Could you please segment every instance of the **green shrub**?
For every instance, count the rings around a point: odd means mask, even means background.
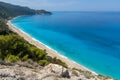
[[[59,59],[58,60],[55,56],[54,59],[53,57],[51,63],[59,64],[60,65],[66,68],[68,67],[66,63],[65,63]]]
[[[65,67],[67,67],[67,65],[63,62],[55,57],[56,58],[53,58],[49,56],[47,56],[46,50],[39,49],[36,47],[30,44],[21,37],[16,34],[12,33],[13,34],[4,35],[0,35],[0,59],[3,60],[14,62],[19,60],[24,61],[28,61],[26,60],[31,59],[33,61],[37,62],[42,65],[44,66],[48,64],[48,63],[52,63],[61,65]]]
[[[41,66],[45,66],[49,64],[50,63],[46,60],[39,60],[39,62],[38,62]]]
[[[29,55],[27,54],[21,59],[24,61],[28,60]]]
[[[2,53],[0,49],[0,60],[2,57]]]
[[[10,62],[15,62],[19,60],[19,58],[20,57],[16,56],[9,54],[9,56],[8,54],[6,58],[5,56],[5,61]]]

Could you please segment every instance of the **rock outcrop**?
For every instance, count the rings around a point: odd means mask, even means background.
[[[101,79],[94,75],[90,77],[88,75],[88,77],[84,74],[83,73],[78,71],[74,69],[67,69],[62,67],[62,66],[55,64],[50,64],[44,67],[39,66],[37,65],[36,67],[32,66],[34,67],[29,67],[30,65],[29,66],[25,63],[26,65],[21,64],[17,64],[11,65],[0,64],[0,80],[113,80],[111,79]]]

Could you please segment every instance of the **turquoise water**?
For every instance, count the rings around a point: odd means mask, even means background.
[[[61,55],[65,56],[70,59],[78,63],[83,65],[88,68],[96,72],[96,73],[106,75],[111,76],[114,78],[120,79],[120,32],[120,13],[116,12],[53,12],[53,15],[40,15],[22,16],[17,18],[11,21],[16,27],[22,30],[30,35],[34,38],[50,47],[55,50],[59,52]]]

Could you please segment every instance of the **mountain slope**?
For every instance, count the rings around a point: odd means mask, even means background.
[[[17,16],[22,15],[26,15],[39,14],[50,14],[52,13],[44,10],[34,10],[27,7],[22,7],[17,5],[13,5],[8,3],[0,2],[0,18],[8,19],[8,18]]]

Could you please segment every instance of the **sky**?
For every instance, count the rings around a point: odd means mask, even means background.
[[[44,9],[52,11],[120,11],[120,0],[0,0],[1,1],[10,3],[23,6],[27,6],[33,9]]]

